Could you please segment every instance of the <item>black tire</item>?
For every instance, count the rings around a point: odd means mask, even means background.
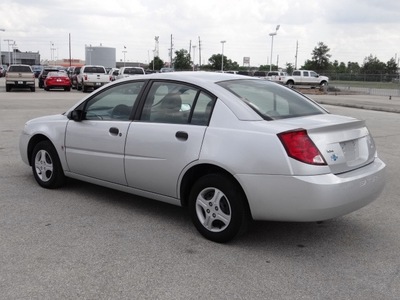
[[[285,84],[290,88],[293,88],[294,84],[294,81],[290,80]]]
[[[30,88],[31,92],[35,92],[35,86],[31,87]]]
[[[77,83],[76,87],[77,85],[77,89],[78,91],[82,90],[82,86],[80,85],[78,81],[77,81],[76,85]]]
[[[82,82],[82,92],[85,93],[86,93],[88,89],[87,86],[85,86]]]
[[[10,92],[11,90],[11,85],[7,84],[6,85],[6,92]]]
[[[193,222],[196,228],[205,238],[220,243],[228,242],[240,233],[246,232],[249,219],[249,215],[246,197],[236,182],[223,174],[209,174],[196,181],[191,190],[189,198],[189,211]]]
[[[63,185],[65,181],[65,176],[56,150],[50,141],[40,141],[34,148],[31,158],[31,163],[33,174],[35,179],[39,185],[45,188],[52,189],[57,188]]]

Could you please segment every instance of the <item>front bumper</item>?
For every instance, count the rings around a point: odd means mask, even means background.
[[[352,212],[361,208],[375,200],[383,190],[385,183],[385,164],[377,157],[373,163],[356,170],[339,175],[329,174],[313,176],[293,176],[249,174],[238,174],[237,178],[244,188],[254,220],[288,221],[301,222],[319,221],[338,217]]]

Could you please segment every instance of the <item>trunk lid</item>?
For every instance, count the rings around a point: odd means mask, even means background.
[[[366,126],[364,121],[348,117],[329,114],[323,114],[314,116],[281,120],[286,124],[293,128],[290,129],[301,128],[306,129],[309,136],[321,153],[331,170],[331,172],[335,174],[347,172],[361,167],[373,161],[376,153],[376,146]]]

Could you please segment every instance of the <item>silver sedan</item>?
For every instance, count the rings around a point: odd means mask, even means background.
[[[194,225],[204,237],[217,242],[227,242],[243,231],[250,220],[298,221],[302,222],[317,221],[338,217],[352,212],[375,200],[384,188],[385,164],[378,158],[375,144],[364,122],[353,118],[334,115],[301,94],[273,82],[237,75],[201,72],[173,72],[127,78],[110,83],[90,94],[64,113],[30,120],[25,125],[20,138],[21,159],[32,168],[35,179],[43,188],[56,188],[63,185],[66,176],[176,205],[188,206]]]

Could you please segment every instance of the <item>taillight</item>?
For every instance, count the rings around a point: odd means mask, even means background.
[[[277,134],[282,143],[289,157],[308,164],[317,165],[326,165],[326,162],[318,149],[308,135],[306,130],[302,129],[297,130],[284,132]]]
[[[85,73],[84,78],[85,81],[88,80],[88,77]]]

